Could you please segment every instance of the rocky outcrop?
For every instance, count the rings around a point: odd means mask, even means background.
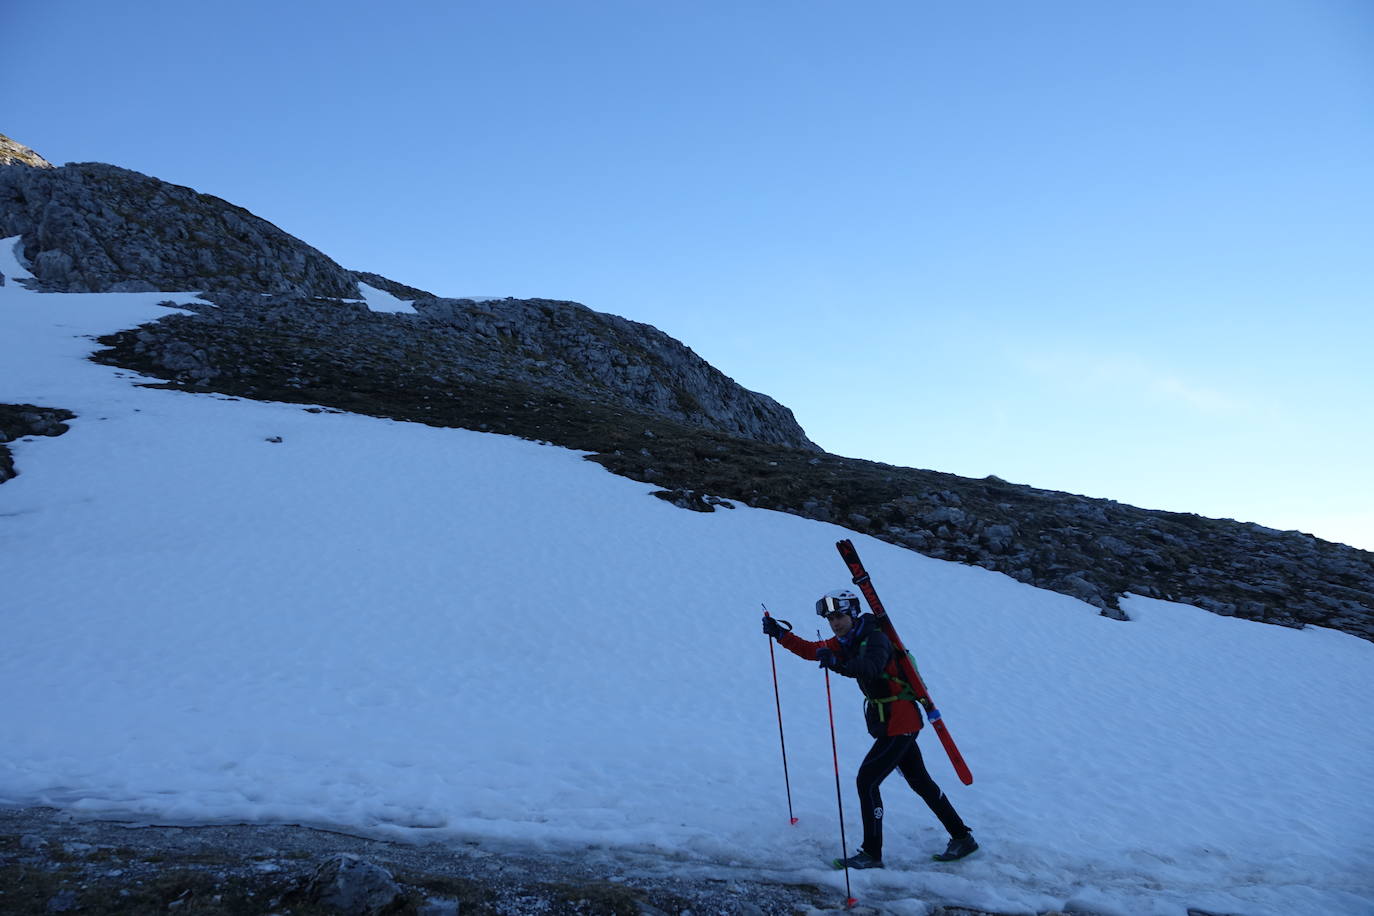
[[[26,404],[0,404],[0,484],[18,475],[7,443],[29,436],[60,436],[69,429],[65,421],[76,418],[72,412],[61,408],[47,408]]]
[[[458,338],[473,345],[466,356],[469,364],[493,373],[508,374],[523,382],[548,385],[569,393],[595,397],[606,394],[636,410],[739,437],[818,451],[786,408],[768,396],[744,389],[674,338],[649,325],[598,312],[574,302],[543,300],[487,300],[424,299],[414,302],[415,309],[431,323],[456,333]]]
[[[657,430],[653,438],[601,450],[593,459],[618,474],[664,487],[663,499],[703,512],[715,507],[703,494],[840,525],[931,556],[996,570],[1022,582],[1078,598],[1110,617],[1126,620],[1120,600],[1127,593],[1190,604],[1220,614],[1291,627],[1322,625],[1374,641],[1374,554],[1293,531],[1277,531],[1253,524],[1138,508],[1112,501],[1008,483],[995,477],[975,479],[836,456],[715,441]]]
[[[815,450],[789,411],[767,396],[743,389],[676,340],[651,327],[560,300],[446,300],[374,273],[347,271],[320,252],[243,209],[217,198],[113,166],[85,162],[47,170],[14,165],[0,167],[0,238],[21,235],[22,253],[36,279],[26,282],[41,289],[71,292],[178,290],[204,292],[223,306],[190,323],[173,319],[141,332],[138,351],[163,375],[204,385],[223,375],[241,379],[267,374],[265,383],[303,390],[313,386],[312,377],[334,387],[348,374],[333,369],[343,360],[358,377],[349,384],[369,385],[367,372],[405,384],[417,375],[443,386],[480,384],[488,389],[513,385],[691,424],[700,428]],[[356,302],[359,281],[415,303],[419,316],[375,315]],[[267,364],[310,365],[322,360],[330,365],[281,381]]]
[[[70,292],[183,290],[188,291],[219,290],[304,296],[356,297],[359,290],[352,274],[320,252],[246,210],[214,197],[114,166],[97,163],[79,163],[56,168],[34,168],[15,164],[0,166],[0,238],[22,235],[23,253],[40,289]]]
[[[306,886],[304,896],[306,900],[341,916],[378,916],[391,911],[403,896],[403,891],[389,871],[354,854],[340,853],[329,857],[319,865]]]
[[[115,359],[137,364],[150,373],[187,384],[255,396],[303,400],[384,414],[421,399],[437,410],[456,400],[476,411],[508,401],[524,405],[533,397],[560,401],[567,418],[548,417],[551,427],[594,412],[621,411],[623,423],[634,417],[675,421],[695,428],[817,452],[789,410],[767,396],[744,389],[674,339],[652,327],[594,311],[576,303],[545,300],[416,300],[417,315],[378,314],[357,303],[212,293],[217,308],[200,308],[196,315],[174,315],[130,333],[109,338],[119,352]],[[480,429],[477,412],[463,422]]]
[[[31,167],[47,169],[53,168],[52,164],[28,147],[0,133],[0,165],[8,165],[13,164]]]

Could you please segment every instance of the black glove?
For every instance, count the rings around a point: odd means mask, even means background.
[[[764,634],[772,638],[776,639],[781,637],[785,631],[775,618],[768,616],[764,616],[762,620],[762,630]]]
[[[821,647],[817,652],[817,659],[821,668],[839,671],[839,661],[834,652],[829,647]]]

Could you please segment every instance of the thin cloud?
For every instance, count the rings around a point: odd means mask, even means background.
[[[1240,397],[1186,378],[1176,371],[1152,365],[1136,356],[1043,352],[1036,354],[1018,354],[1016,360],[1025,370],[1054,382],[1080,387],[1090,385],[1099,390],[1109,388],[1119,392],[1164,399],[1199,413],[1215,414],[1243,412],[1250,406]]]
[[[1156,377],[1150,381],[1155,391],[1177,401],[1203,412],[1214,413],[1226,413],[1239,411],[1245,406],[1242,402],[1223,392],[1192,384],[1173,375]]]

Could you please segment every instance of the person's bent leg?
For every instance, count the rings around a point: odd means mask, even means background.
[[[876,740],[860,766],[856,781],[864,830],[864,837],[861,850],[874,860],[881,861],[883,840],[882,833],[883,808],[879,784],[901,763],[910,748],[915,748],[915,735],[883,736]]]
[[[925,766],[921,752],[912,735],[913,739],[898,763],[901,772],[910,786],[935,814],[952,838],[960,838],[968,836],[971,832],[961,819],[948,798],[930,776]]]

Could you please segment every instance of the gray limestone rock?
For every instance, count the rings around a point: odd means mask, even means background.
[[[186,291],[221,290],[351,298],[359,294],[354,276],[323,254],[253,214],[220,199],[118,167],[97,163],[78,163],[56,168],[35,168],[19,164],[0,165],[0,237],[23,236],[23,252],[41,288],[69,292],[177,290]]]
[[[346,916],[376,916],[391,907],[401,895],[402,890],[388,871],[357,856],[349,854],[337,854],[322,863],[310,881],[307,899]]]
[[[573,391],[601,392],[654,414],[737,436],[818,451],[787,409],[766,395],[747,390],[706,362],[687,346],[652,326],[594,310],[575,302],[538,299],[509,299],[478,302],[466,299],[420,299],[413,306],[428,321],[452,330],[474,344],[469,356],[523,382]]]
[[[442,394],[475,385],[530,392],[631,411],[748,439],[818,452],[789,410],[767,396],[743,388],[674,339],[652,327],[595,311],[576,303],[545,300],[418,300],[417,315],[378,314],[357,303],[233,292],[210,293],[218,308],[201,308],[197,315],[171,315],[134,333],[133,352],[158,374],[190,383],[273,374],[279,384],[295,389],[338,388],[366,384],[376,391],[394,389],[397,397],[412,397],[421,385]]]

